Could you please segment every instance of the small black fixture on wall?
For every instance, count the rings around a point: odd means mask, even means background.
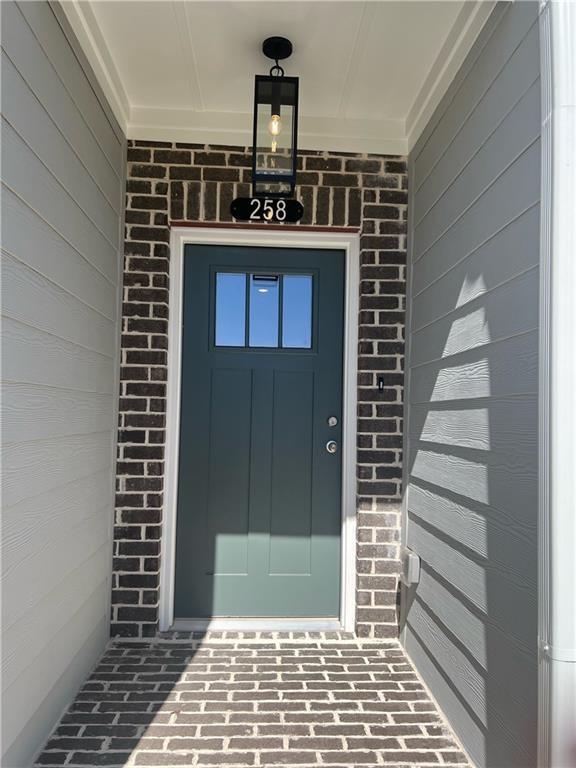
[[[288,39],[281,37],[270,37],[263,42],[262,51],[269,58],[275,62],[268,75],[255,75],[252,174],[253,196],[279,198],[293,196],[296,181],[297,153],[298,87],[299,81],[297,77],[287,77],[279,62],[292,55],[293,45]]]

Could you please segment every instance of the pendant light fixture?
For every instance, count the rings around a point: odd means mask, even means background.
[[[265,40],[262,46],[263,53],[275,62],[268,75],[256,75],[254,109],[252,173],[253,197],[289,197],[293,195],[296,182],[298,102],[298,77],[285,77],[285,72],[278,62],[289,57],[292,52],[292,44],[288,39],[281,37],[270,37]]]

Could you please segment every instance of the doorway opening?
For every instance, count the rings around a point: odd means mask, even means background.
[[[166,518],[164,524],[160,594],[160,629],[341,629],[353,632],[355,622],[356,530],[356,388],[358,317],[359,237],[352,233],[236,230],[180,227],[172,230],[168,389]]]

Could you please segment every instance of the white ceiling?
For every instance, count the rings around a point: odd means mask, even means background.
[[[472,44],[494,3],[458,0],[272,0],[262,1],[246,0],[68,0],[62,5],[128,137],[208,143],[250,144],[254,73],[266,74],[271,64],[260,51],[263,39],[273,34],[289,37],[295,46],[293,56],[285,62],[286,73],[300,77],[300,110],[299,145],[304,148],[403,153],[414,140]]]

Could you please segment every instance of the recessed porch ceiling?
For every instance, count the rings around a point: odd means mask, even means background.
[[[286,64],[287,74],[301,76],[299,147],[303,148],[362,152],[405,153],[414,142],[477,35],[495,3],[470,0],[337,1],[333,0],[206,1],[180,0],[69,0],[62,5],[128,137],[206,143],[247,144],[251,142],[253,75],[267,72],[271,63],[261,53],[261,40],[276,33],[291,38],[295,51]]]

